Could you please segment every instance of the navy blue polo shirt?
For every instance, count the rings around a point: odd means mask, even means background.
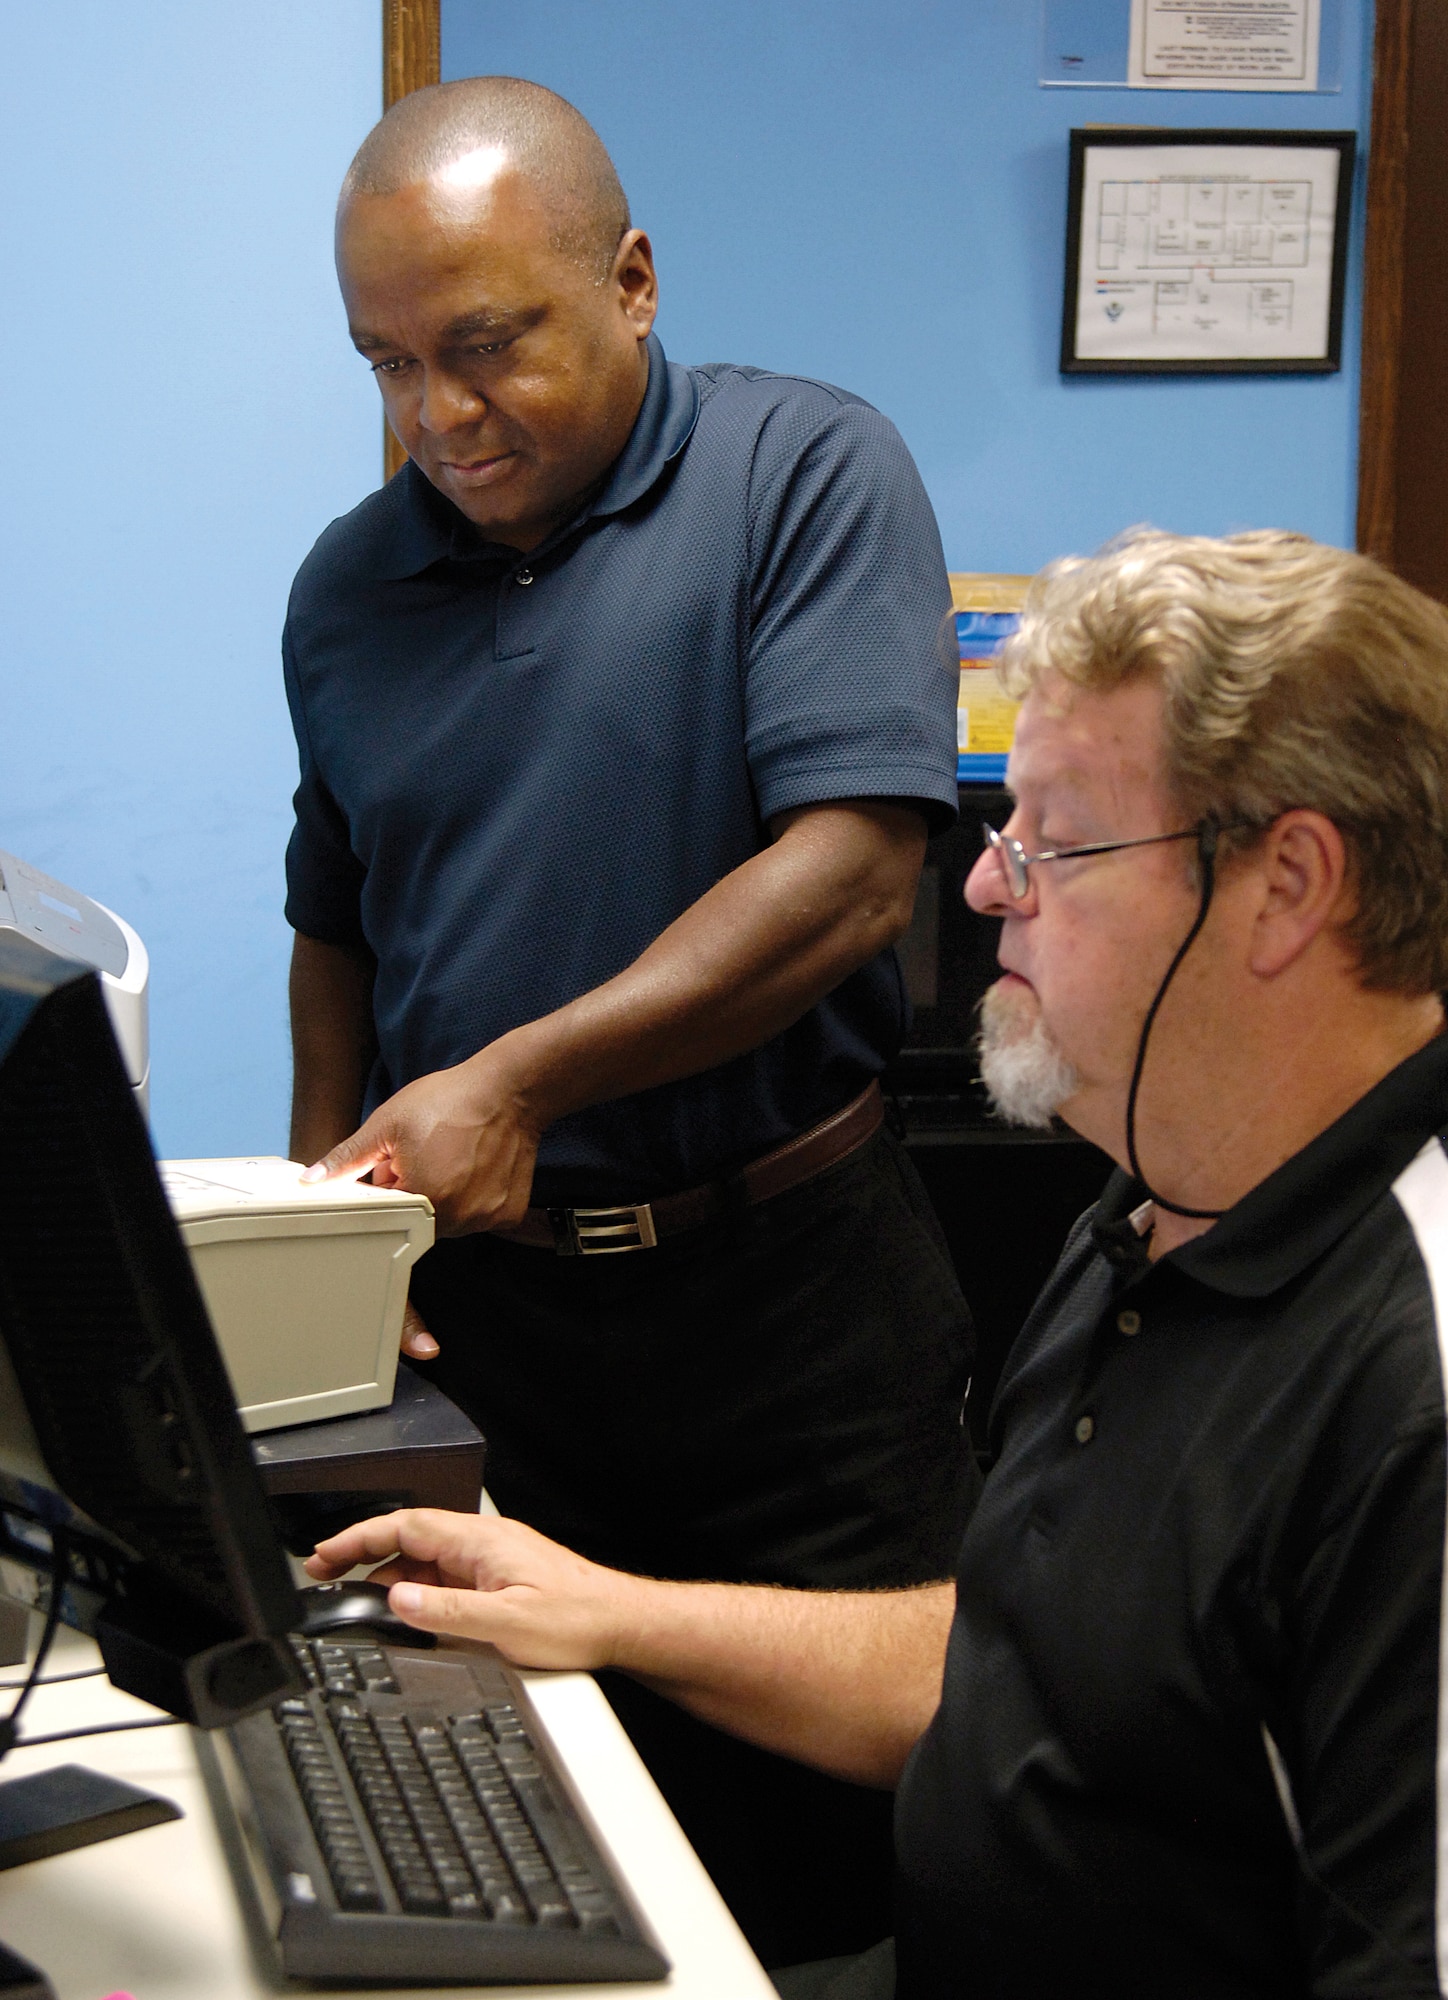
[[[592,502],[529,556],[489,542],[411,465],[324,533],[300,570],[290,599],[283,658],[302,771],[288,856],[288,921],[305,935],[375,953],[374,1009],[380,1054],[368,1091],[369,1108],[411,1079],[450,1065],[618,974],[707,890],[767,844],[767,819],[799,805],[872,796],[918,802],[935,828],[955,813],[955,674],[948,586],[936,523],[916,470],[894,427],[862,400],[821,384],[728,365],[682,369],[651,339],[648,391],[628,443]],[[714,1070],[563,1118],[545,1133],[534,1194],[539,1202],[641,1200],[727,1172],[829,1114],[856,1094],[896,1051],[907,1014],[897,958],[884,952],[769,1043]]]

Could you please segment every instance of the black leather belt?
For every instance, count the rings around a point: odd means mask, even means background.
[[[614,1254],[646,1249],[714,1219],[726,1210],[731,1195],[750,1207],[807,1181],[861,1147],[881,1126],[884,1114],[881,1090],[876,1080],[855,1100],[820,1123],[744,1167],[729,1185],[710,1183],[641,1204],[575,1208],[530,1208],[518,1224],[495,1229],[491,1234],[563,1256]]]

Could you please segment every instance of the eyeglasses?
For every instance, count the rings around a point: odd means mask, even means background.
[[[999,860],[1010,892],[1016,900],[1023,900],[1030,891],[1029,868],[1034,864],[1087,855],[1107,853],[1125,849],[1201,837],[1202,827],[1198,826],[1176,832],[1123,840],[1100,842],[1028,854],[1019,840],[1005,835],[987,823],[982,824],[987,845]]]

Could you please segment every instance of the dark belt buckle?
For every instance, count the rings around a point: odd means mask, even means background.
[[[623,1253],[657,1246],[658,1240],[650,1204],[590,1208],[550,1209],[547,1214],[554,1233],[557,1254],[561,1256],[584,1256]]]

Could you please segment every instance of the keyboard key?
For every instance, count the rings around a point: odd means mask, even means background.
[[[597,1931],[610,1930],[616,1934],[617,1924],[609,1899],[600,1892],[592,1891],[586,1894],[574,1895],[571,1899],[580,1928],[587,1931]]]
[[[483,1713],[489,1731],[499,1741],[521,1739],[527,1741],[520,1716],[512,1703],[498,1703],[485,1706]]]
[[[399,1899],[407,1912],[420,1915],[444,1914],[446,1910],[446,1899],[435,1883],[408,1877],[399,1885]]]
[[[381,1894],[370,1874],[365,1875],[347,1876],[336,1884],[337,1899],[343,1909],[355,1911],[380,1911],[384,1906]]]

